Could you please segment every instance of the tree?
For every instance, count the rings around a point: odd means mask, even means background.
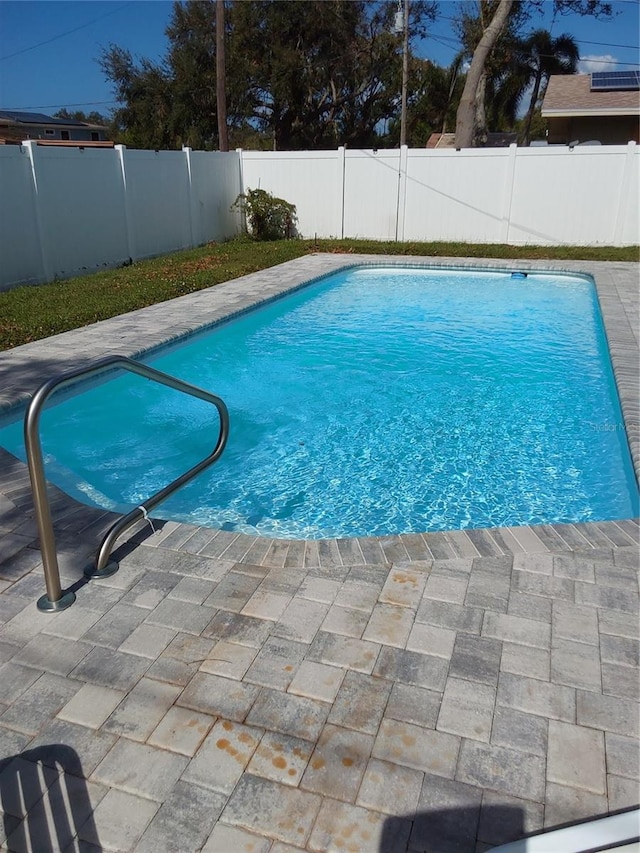
[[[532,119],[540,98],[544,95],[549,78],[553,74],[565,74],[574,73],[577,69],[579,58],[579,48],[571,35],[564,34],[554,39],[547,30],[536,30],[523,43],[524,60],[529,69],[529,75],[528,84],[533,83],[533,88],[523,128],[522,142],[525,146],[529,144]]]
[[[475,119],[477,97],[481,82],[485,78],[485,68],[488,57],[500,34],[510,13],[514,0],[499,0],[495,13],[483,33],[473,54],[471,65],[468,71],[457,114],[456,123],[456,135],[455,142],[456,148],[471,147],[474,140],[474,130],[477,123]]]
[[[409,67],[409,94],[407,132],[407,144],[412,147],[423,147],[433,132],[447,132],[447,126],[455,124],[455,112],[464,82],[464,75],[460,73],[461,57],[457,57],[449,68],[444,68],[426,60],[412,58]],[[399,144],[400,130],[400,119],[397,115],[390,121],[388,136],[381,142],[395,146]]]
[[[375,144],[377,124],[397,112],[401,70],[398,37],[391,33],[395,4],[367,2],[363,0],[307,0],[297,3],[274,1],[234,3],[230,53],[251,65],[246,77],[253,100],[253,117],[260,127],[272,134],[276,148],[308,148],[333,147],[338,144],[361,146]],[[433,18],[434,8],[431,3],[415,2],[411,4],[411,31],[417,34],[424,31],[425,22]]]
[[[482,34],[473,53],[473,57],[458,110],[456,125],[456,147],[469,147],[473,144],[474,132],[474,117],[479,88],[483,80],[487,61],[511,15],[515,14],[519,16],[519,23],[526,21],[534,11],[541,11],[543,4],[542,0],[479,0]],[[612,13],[611,3],[600,0],[553,0],[553,9],[556,14],[569,14],[592,15],[598,18],[610,17]],[[488,12],[486,27],[483,20],[483,12]]]
[[[267,137],[275,147],[287,149],[333,147],[339,144],[362,146],[376,144],[380,124],[397,113],[400,89],[401,60],[398,37],[391,32],[396,3],[364,0],[252,0],[225,6],[227,123],[231,146],[237,138],[257,135],[261,145]],[[147,147],[173,147],[182,144],[203,148],[218,147],[222,141],[217,126],[216,69],[216,0],[189,0],[185,3],[175,3],[167,33],[169,48],[162,63],[134,62],[129,53],[112,44],[99,60],[123,107],[115,115],[131,143]],[[426,23],[434,17],[435,5],[424,0],[411,0],[411,35],[418,37],[425,32]]]
[[[133,147],[159,149],[175,147],[174,117],[172,113],[171,81],[167,69],[146,59],[137,64],[128,50],[112,45],[102,55],[100,63],[108,77],[114,82],[117,100],[126,105],[114,112],[113,119],[119,141]]]
[[[69,111],[65,108],[64,108],[54,113],[53,117],[104,126],[109,126],[109,120],[102,114],[96,111],[91,111],[88,114],[81,110]]]

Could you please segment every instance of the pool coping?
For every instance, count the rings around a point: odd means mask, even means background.
[[[558,272],[588,276],[595,282],[636,479],[640,481],[640,343],[638,337],[640,306],[637,264],[621,262],[553,261],[438,258],[360,254],[312,254],[190,294],[0,353],[0,415],[23,407],[41,383],[52,376],[111,354],[138,358],[288,294],[343,269],[365,266],[412,266],[431,269],[480,269],[488,271]],[[418,536],[433,539],[459,540],[452,550],[459,556],[484,553],[510,553],[551,542],[571,548],[592,538],[603,545],[600,532],[603,524],[620,526],[619,522],[596,522],[590,538],[586,533],[594,524],[544,525],[478,529],[380,537],[384,541],[406,538],[406,547]],[[306,541],[261,537],[221,530],[215,533],[216,545],[212,556],[241,558],[255,547],[256,539],[286,544]],[[348,539],[307,540],[330,543],[333,549],[348,542],[361,551],[360,539],[369,544],[373,537],[355,537]],[[169,526],[198,531],[199,527],[170,521]],[[620,540],[619,534],[611,530],[607,540]],[[622,541],[636,534],[628,526]]]

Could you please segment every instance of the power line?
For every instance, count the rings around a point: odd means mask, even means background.
[[[576,42],[605,47],[614,47],[633,50],[640,50],[640,45],[625,45],[614,43],[599,42],[573,37]],[[438,14],[435,22],[442,20],[454,23],[459,22],[459,18]],[[638,0],[626,0],[630,3],[636,4]],[[624,2],[624,0],[618,0],[618,2]]]
[[[108,105],[117,104],[120,102],[112,100],[113,101],[87,102],[82,102],[70,104],[53,104],[47,105],[25,106],[4,108],[5,110],[10,112],[25,111],[41,109],[66,108],[73,107],[79,107],[101,105]]]
[[[0,58],[0,62],[10,59],[50,43],[92,25],[97,22],[124,9],[132,4],[131,0],[130,1],[95,18],[85,23],[36,44]]]
[[[640,63],[622,62],[617,60],[593,58],[589,56],[581,56],[579,61],[585,61],[591,63],[613,65],[621,65],[633,67],[640,67]]]
[[[612,47],[635,50],[640,50],[640,46],[636,45],[635,46],[615,44],[616,43],[607,43],[597,42],[591,41],[584,39],[575,38],[574,40],[579,43],[595,45],[597,46]]]

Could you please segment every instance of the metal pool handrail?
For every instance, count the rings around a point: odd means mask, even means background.
[[[220,432],[214,448],[208,456],[112,525],[99,548],[95,569],[91,567],[84,572],[89,577],[105,577],[117,571],[118,563],[108,561],[117,537],[141,518],[147,518],[147,512],[218,459],[224,450],[229,432],[229,417],[227,407],[221,398],[205,390],[143,364],[122,356],[109,356],[84,367],[68,371],[47,381],[36,391],[26,411],[24,423],[24,434],[28,465],[37,520],[47,593],[38,600],[37,607],[44,611],[56,611],[65,609],[75,602],[75,593],[71,590],[62,591],[50,506],[47,492],[39,430],[40,417],[44,404],[52,392],[83,377],[103,373],[118,367],[213,404],[217,409],[220,420]]]

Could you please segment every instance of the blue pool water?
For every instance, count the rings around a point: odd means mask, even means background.
[[[149,357],[151,365],[222,395],[231,413],[230,439],[222,460],[154,510],[157,517],[282,538],[318,538],[621,518],[638,515],[638,495],[593,282],[584,278],[560,275],[434,270],[392,267],[361,268],[337,274]],[[203,403],[127,374],[48,408],[41,419],[48,478],[82,501],[125,511],[131,509],[209,452],[217,434],[216,410]],[[0,444],[24,459],[20,422],[0,429]]]

